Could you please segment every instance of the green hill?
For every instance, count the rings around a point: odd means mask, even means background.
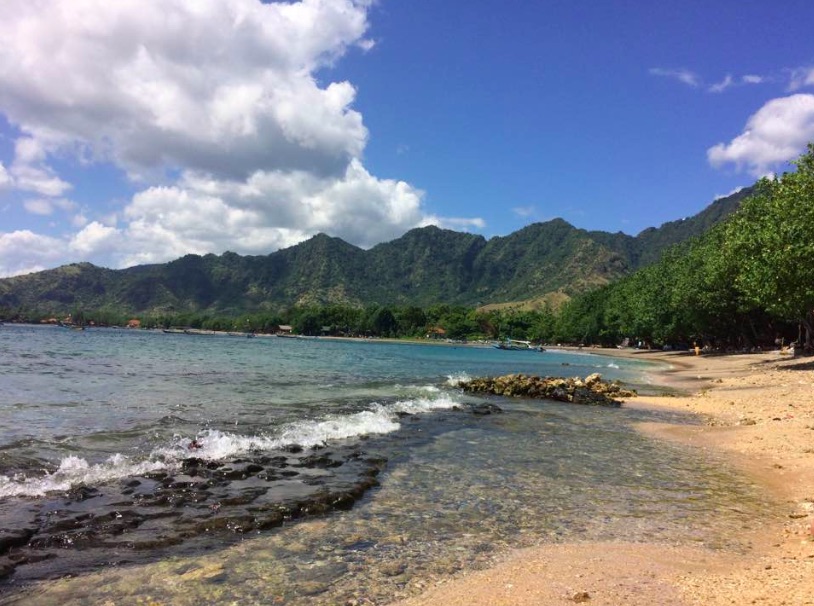
[[[696,216],[642,231],[638,236],[578,229],[561,219],[532,224],[507,236],[490,238],[431,227],[414,229],[395,240],[364,250],[322,233],[297,245],[263,256],[242,256],[229,252],[219,255],[189,255],[167,263],[112,270],[82,263],[0,280],[0,308],[60,313],[75,309],[106,309],[123,313],[202,311],[227,314],[264,310],[278,310],[294,304],[409,304],[425,306],[440,302],[473,306],[537,299],[554,292],[569,296],[612,281],[656,260],[667,247],[699,235],[731,213],[751,190],[746,190],[718,200]]]

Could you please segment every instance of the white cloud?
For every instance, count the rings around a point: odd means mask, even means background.
[[[56,175],[47,167],[43,165],[39,167],[25,164],[15,161],[11,168],[14,185],[19,189],[25,191],[30,191],[47,196],[57,196],[61,195],[71,188],[71,185]]]
[[[525,218],[531,217],[532,215],[536,214],[537,210],[535,206],[525,206],[523,207],[516,207],[512,208],[513,212],[520,217]]]
[[[18,189],[25,191],[32,191],[45,196],[60,196],[72,186],[55,174],[45,161],[50,149],[56,147],[52,135],[44,135],[40,140],[29,136],[19,137],[15,143],[15,157],[10,169],[14,186]]]
[[[486,226],[486,222],[481,218],[465,218],[443,217],[429,216],[422,221],[421,226],[434,225],[446,229],[466,231],[482,231]]]
[[[744,186],[740,186],[733,189],[729,192],[725,194],[720,194],[715,196],[714,199],[716,201],[720,199],[726,198],[739,192],[744,189]]]
[[[671,78],[691,87],[698,88],[704,86],[708,92],[715,93],[721,93],[731,88],[747,85],[751,85],[763,83],[767,80],[762,76],[751,74],[735,77],[731,74],[727,74],[719,82],[706,86],[701,76],[687,69],[678,69],[650,68],[649,73],[655,76]]]
[[[11,176],[8,173],[2,162],[0,162],[0,190],[11,187],[13,184]]]
[[[29,273],[50,267],[64,258],[65,250],[64,242],[59,239],[36,234],[28,230],[20,230],[8,233],[0,233],[0,277],[4,277]]]
[[[731,74],[727,74],[722,81],[712,85],[708,88],[708,92],[716,93],[720,93],[725,91],[730,88],[743,86],[760,84],[765,82],[766,78],[758,75],[750,74],[744,75],[737,78],[733,77]]]
[[[649,71],[650,74],[655,76],[672,78],[692,87],[697,87],[701,85],[701,80],[699,76],[690,70],[682,69],[651,68]]]
[[[31,199],[24,201],[23,205],[26,211],[30,213],[43,216],[47,216],[52,214],[54,210],[53,206],[49,200],[39,198],[41,199]]]
[[[365,52],[372,50],[376,45],[376,41],[369,39],[363,39],[358,42],[357,45],[360,48]]]
[[[709,92],[718,93],[722,92],[734,85],[734,80],[730,74],[727,74],[724,79],[720,82],[710,86],[708,90]]]
[[[127,222],[126,239],[132,245],[123,260],[124,264],[164,261],[189,252],[200,253],[229,250],[245,254],[259,254],[294,244],[318,232],[328,232],[363,247],[397,237],[422,221],[421,201],[423,194],[405,182],[377,179],[370,175],[358,160],[352,160],[341,180],[319,177],[306,172],[257,172],[244,182],[217,181],[198,174],[186,173],[177,186],[150,188],[136,195],[123,213]]]
[[[258,0],[70,0],[5,0],[0,8],[0,110],[20,133],[7,179],[18,188],[59,200],[72,185],[54,170],[55,158],[74,158],[81,166],[110,161],[144,187],[122,208],[106,208],[107,220],[92,214],[86,206],[69,220],[79,232],[66,235],[65,253],[118,266],[169,260],[187,253],[223,252],[266,253],[324,231],[364,247],[392,238],[428,220],[480,225],[482,219],[429,219],[422,208],[422,192],[402,181],[376,178],[360,162],[369,136],[360,113],[352,108],[357,91],[349,81],[323,82],[333,64],[352,48],[370,51],[376,44],[367,36],[367,12],[374,0],[309,0],[263,3]],[[31,208],[46,211],[46,203],[40,200]]]
[[[814,67],[810,66],[806,67],[796,68],[790,71],[789,91],[795,91],[808,86],[814,86]]]
[[[89,223],[89,219],[82,213],[78,213],[71,218],[71,225],[77,228],[81,228],[85,226]]]
[[[814,139],[814,94],[797,94],[790,96],[771,100],[749,118],[743,133],[728,143],[720,143],[707,150],[708,161],[717,168],[727,164],[734,164],[738,170],[745,169],[755,176],[762,176],[780,164],[793,159],[805,150],[807,143]]]
[[[135,175],[176,167],[191,168],[234,179],[268,167],[305,169],[323,174],[341,174],[350,158],[359,156],[368,136],[359,113],[350,108],[356,90],[347,82],[333,82],[321,89],[313,75],[316,69],[329,65],[360,40],[367,28],[366,0],[304,0],[300,2],[263,4],[257,0],[168,0],[160,2],[89,0],[45,0],[35,3],[24,0],[7,0],[0,5],[0,108],[25,134],[17,151],[20,163],[42,162],[51,150],[81,147],[90,158],[112,160]]]
[[[77,204],[69,199],[61,198],[51,199],[53,198],[36,198],[23,201],[24,208],[30,213],[44,216],[48,216],[54,213],[55,209],[59,209],[66,212],[70,212],[76,210]]]
[[[105,226],[97,222],[92,222],[87,225],[73,237],[69,243],[69,249],[83,255],[98,254],[114,250],[117,248],[122,235],[119,230],[111,227]]]

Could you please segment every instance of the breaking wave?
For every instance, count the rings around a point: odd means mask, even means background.
[[[432,397],[422,397],[385,404],[374,403],[370,409],[350,414],[332,415],[319,419],[297,421],[283,426],[270,435],[249,436],[212,429],[204,430],[194,437],[175,436],[171,443],[154,449],[145,459],[139,460],[117,453],[100,463],[92,464],[82,457],[70,456],[63,458],[55,471],[31,476],[21,473],[10,476],[0,475],[0,498],[25,496],[38,497],[51,492],[67,491],[78,485],[94,486],[128,477],[175,469],[193,453],[196,458],[212,461],[219,461],[252,453],[278,450],[293,445],[308,448],[336,441],[358,438],[367,435],[379,435],[391,433],[400,429],[399,415],[416,414],[450,409],[459,404],[447,394],[439,393]]]

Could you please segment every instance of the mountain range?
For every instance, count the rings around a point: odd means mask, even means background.
[[[657,260],[665,248],[699,235],[734,211],[752,189],[747,189],[717,200],[697,215],[645,230],[636,236],[578,229],[561,219],[531,224],[509,235],[486,240],[483,236],[442,229],[434,226],[413,229],[397,239],[366,250],[322,233],[292,247],[261,256],[243,256],[230,252],[219,255],[187,255],[171,262],[113,270],[82,263],[0,280],[0,307],[8,311],[23,309],[62,314],[73,309],[108,309],[126,313],[169,313],[191,311],[226,314],[282,309],[291,305],[336,303],[428,306],[439,302],[471,306],[531,300],[555,293],[567,296],[613,281]]]

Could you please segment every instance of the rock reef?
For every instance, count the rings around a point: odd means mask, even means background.
[[[575,404],[619,407],[622,402],[619,398],[628,398],[637,396],[635,390],[626,389],[617,381],[610,382],[604,381],[599,373],[594,373],[583,379],[576,377],[569,378],[555,377],[543,377],[519,374],[515,374],[496,377],[483,377],[459,382],[458,386],[466,392],[491,394],[503,396],[547,399]]]

